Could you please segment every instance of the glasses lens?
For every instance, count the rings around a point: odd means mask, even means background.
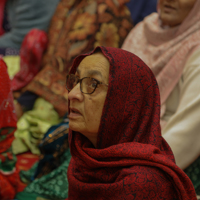
[[[96,88],[98,83],[97,82],[96,80],[92,78],[86,77],[87,78],[83,78],[82,81],[81,85],[81,89],[83,93],[87,93],[89,94],[93,93]]]
[[[70,91],[73,89],[76,84],[76,79],[77,79],[75,75],[71,74],[72,75],[67,75],[66,82],[66,88]]]

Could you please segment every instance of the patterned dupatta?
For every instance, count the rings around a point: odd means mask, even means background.
[[[161,135],[160,124],[160,99],[158,87],[152,71],[147,67],[143,61],[133,54],[124,50],[108,47],[97,47],[108,59],[110,63],[109,86],[101,119],[97,141],[97,148],[95,149],[89,140],[81,134],[70,130],[69,135],[69,143],[72,156],[68,170],[69,192],[69,199],[109,199],[124,199],[128,200],[137,199],[196,199],[195,191],[191,182],[184,172],[175,165],[172,151]],[[93,53],[78,56],[75,60],[70,73],[74,74],[79,64],[84,57]]]
[[[52,18],[48,33],[48,38],[49,38],[47,50],[42,59],[42,69],[27,86],[25,89],[33,92],[51,103],[59,114],[60,116],[64,116],[68,110],[68,94],[65,85],[66,76],[70,69],[74,59],[78,55],[92,51],[97,46],[103,46],[120,47],[129,32],[133,27],[129,11],[125,4],[128,0],[91,0],[87,1],[73,0],[61,0],[58,5]]]

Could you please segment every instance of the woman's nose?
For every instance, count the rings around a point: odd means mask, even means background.
[[[78,83],[68,94],[68,99],[71,100],[78,99],[76,100],[82,101],[83,97],[83,95],[80,89],[80,83]]]

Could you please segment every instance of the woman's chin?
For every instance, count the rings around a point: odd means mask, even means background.
[[[70,130],[80,132],[80,126],[72,120],[69,120],[69,129],[72,129]]]

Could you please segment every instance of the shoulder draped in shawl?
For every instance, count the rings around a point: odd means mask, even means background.
[[[181,76],[186,62],[189,56],[198,48],[200,48],[200,0],[197,0],[193,8],[188,15],[180,25],[170,28],[165,29],[160,26],[160,21],[158,13],[154,13],[145,18],[145,19],[134,28],[131,31],[122,46],[122,49],[129,51],[135,54],[141,58],[152,70],[155,76],[159,86],[161,99],[161,104],[164,105],[166,100],[178,82]],[[162,106],[162,110],[161,115],[163,115],[165,110],[165,106]]]
[[[110,200],[117,199],[136,200],[147,199],[196,199],[195,192],[192,184],[189,179],[182,170],[175,165],[172,151],[161,135],[160,126],[160,99],[158,87],[152,71],[146,65],[143,61],[133,54],[121,49],[113,48],[97,47],[108,59],[110,63],[109,86],[102,115],[97,141],[97,148],[95,149],[87,138],[78,132],[70,131],[69,136],[69,140],[72,157],[68,170],[69,190],[69,199],[105,199]],[[75,60],[70,73],[75,73],[79,64],[84,57],[93,53],[78,56]]]

